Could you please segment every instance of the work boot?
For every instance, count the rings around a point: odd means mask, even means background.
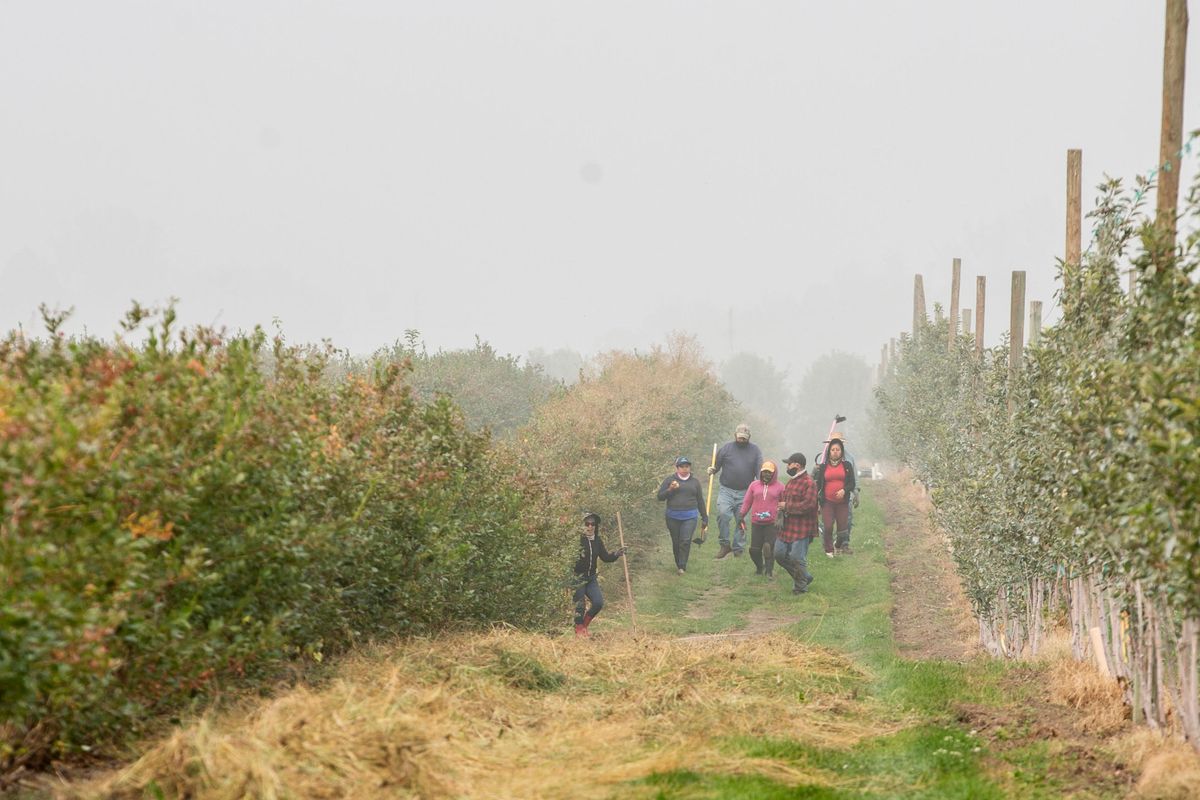
[[[724,558],[733,552],[731,547],[725,543],[721,543],[719,552],[715,555],[714,560],[719,560]]]

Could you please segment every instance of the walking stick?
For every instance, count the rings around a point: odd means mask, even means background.
[[[709,477],[708,490],[706,498],[706,517],[710,517],[711,511],[712,493],[713,481],[715,473],[710,473]],[[707,527],[701,528],[701,537],[692,539],[694,543],[701,545],[705,543],[707,532]],[[715,468],[718,444],[714,443],[711,464],[711,468]]]
[[[634,628],[637,628],[636,617],[636,613],[630,578],[628,563],[628,555],[626,552],[623,563],[625,579],[630,606],[631,616],[631,621]],[[621,547],[625,547],[623,532],[623,527],[620,512],[617,512],[616,516]]]

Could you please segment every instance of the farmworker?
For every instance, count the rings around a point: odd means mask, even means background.
[[[849,554],[853,552],[850,548],[850,537],[853,527],[854,509],[858,507],[861,488],[856,481],[855,487],[851,495],[851,500],[847,515],[847,523],[844,540],[839,543],[835,543],[835,552],[843,552]],[[831,438],[825,441],[825,446],[816,458],[817,465],[823,463],[829,442],[834,438],[840,438],[843,443],[843,458],[847,463],[857,479],[857,470],[855,461],[846,444],[846,436],[836,431],[831,434]],[[822,523],[818,519],[818,527],[822,529]]]
[[[785,460],[788,481],[784,487],[779,508],[783,516],[774,547],[774,558],[793,578],[793,594],[805,594],[814,577],[808,571],[807,555],[810,543],[817,533],[818,496],[816,487],[812,479],[805,470],[806,456],[796,451]]]
[[[574,595],[575,611],[575,633],[577,637],[589,637],[588,626],[604,606],[604,599],[598,582],[597,558],[610,564],[626,553],[627,548],[623,547],[610,554],[606,549],[599,534],[601,519],[597,513],[588,512],[583,515],[584,530],[580,537],[580,546],[579,557],[574,566],[576,585]],[[584,608],[587,601],[590,601],[590,608]]]
[[[834,539],[835,530],[841,553],[850,553],[848,524],[851,497],[856,489],[856,477],[853,469],[844,458],[844,441],[837,434],[829,440],[824,459],[816,468],[814,476],[821,513],[823,546],[827,557],[833,557],[835,552]]]
[[[667,528],[671,538],[676,568],[680,576],[686,572],[692,539],[698,519],[705,531],[709,525],[704,494],[699,480],[691,472],[691,462],[685,455],[675,459],[675,472],[664,479],[657,493],[658,501],[666,501],[665,515]]]
[[[772,461],[762,463],[758,479],[751,483],[746,493],[738,515],[739,527],[744,526],[745,517],[749,514],[751,521],[751,534],[750,555],[756,567],[756,573],[773,579],[774,552],[779,505],[784,488],[776,478],[776,466]]]
[[[717,505],[720,549],[714,558],[723,559],[731,553],[738,557],[742,554],[745,544],[745,529],[740,525],[735,528],[731,537],[730,524],[744,499],[747,488],[759,473],[763,458],[760,449],[750,442],[750,427],[743,422],[736,427],[734,441],[727,443],[719,450],[714,465],[708,468],[708,474],[720,473]]]

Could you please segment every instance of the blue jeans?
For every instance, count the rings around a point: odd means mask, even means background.
[[[699,521],[698,517],[682,520],[678,520],[667,517],[666,524],[671,537],[675,564],[678,569],[686,570],[693,535]]]
[[[589,578],[578,578],[587,582],[577,587],[574,594],[575,612],[575,625],[582,625],[585,621],[585,617],[595,617],[604,606],[604,600],[598,583],[597,576],[593,575]],[[585,599],[591,603],[590,609],[586,609]]]
[[[730,546],[733,551],[739,553],[745,549],[745,531],[735,526],[732,541],[730,527],[735,515],[740,508],[745,496],[745,490],[739,491],[722,485],[719,489],[717,501],[719,540],[720,545]]]
[[[811,538],[802,538],[794,542],[785,542],[776,538],[774,550],[775,560],[792,576],[794,588],[801,591],[805,591],[814,578],[807,570],[807,554]]]

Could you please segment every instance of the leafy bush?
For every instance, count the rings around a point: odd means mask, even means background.
[[[660,480],[673,469],[673,457],[686,453],[701,474],[710,457],[712,443],[729,440],[738,419],[738,406],[714,376],[694,339],[675,335],[665,347],[657,347],[645,354],[614,352],[599,357],[593,369],[576,384],[538,408],[531,423],[517,432],[515,444],[522,458],[550,486],[560,508],[594,510],[608,520],[606,528],[612,531],[617,510],[632,530],[660,533],[662,508],[654,499]]]
[[[440,395],[448,396],[462,411],[471,427],[477,430],[485,427],[498,435],[505,435],[529,421],[535,409],[553,394],[558,384],[546,375],[541,367],[528,361],[522,365],[519,357],[498,354],[491,345],[476,338],[475,348],[428,353],[417,332],[409,330],[406,340],[376,354],[376,359],[412,365],[409,383],[421,398],[431,400]]]
[[[205,328],[178,332],[171,309],[154,316],[136,306],[124,324],[125,340],[67,339],[58,331],[63,319],[48,316],[49,339],[33,342],[14,332],[0,342],[0,765],[136,735],[145,720],[179,707],[231,680],[262,678],[279,662],[302,654],[316,659],[371,637],[498,620],[533,625],[562,610],[557,580],[574,542],[551,534],[554,520],[546,488],[507,453],[493,447],[488,434],[468,431],[460,413],[444,398],[425,403],[415,398],[400,366],[377,362],[367,375],[327,380],[331,351],[289,346],[262,333],[227,337]]]

